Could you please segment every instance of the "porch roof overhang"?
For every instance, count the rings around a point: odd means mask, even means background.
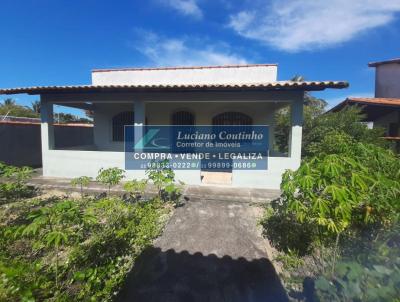
[[[283,90],[319,91],[328,88],[337,88],[335,89],[346,88],[349,86],[348,82],[342,81],[279,81],[275,82],[250,83],[238,84],[193,84],[171,85],[87,85],[65,86],[40,86],[28,87],[8,88],[0,89],[0,94],[17,94],[26,93],[32,95],[58,93],[88,93],[111,92],[157,92],[180,91],[240,91],[247,90],[251,91],[258,90],[264,91]]]

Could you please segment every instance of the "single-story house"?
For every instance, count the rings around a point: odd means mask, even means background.
[[[0,94],[10,94],[27,93],[33,95],[40,95],[41,107],[42,155],[44,176],[71,178],[84,175],[95,177],[100,168],[115,167],[124,168],[124,125],[269,125],[269,146],[274,146],[274,113],[285,106],[290,106],[291,118],[291,130],[288,139],[289,150],[286,154],[270,149],[268,158],[268,168],[264,170],[240,170],[232,169],[224,173],[225,177],[216,177],[218,172],[198,170],[176,170],[176,178],[193,185],[218,183],[238,187],[267,188],[277,189],[280,185],[282,173],[287,169],[297,169],[300,165],[301,151],[304,91],[319,91],[328,88],[344,88],[348,86],[348,82],[338,81],[307,81],[303,82],[285,81],[277,81],[277,64],[257,64],[250,65],[187,67],[98,69],[92,71],[92,85],[27,87],[22,88],[0,89]],[[68,148],[57,148],[54,143],[53,108],[55,104],[93,111],[94,121],[94,144]],[[144,178],[145,170],[126,170],[126,178]]]
[[[348,106],[357,106],[361,108],[362,112],[365,116],[364,121],[368,128],[380,127],[385,129],[385,139],[395,142],[397,151],[400,151],[400,98],[361,98],[351,97],[336,105],[335,107],[331,108],[329,112],[337,112]]]
[[[385,128],[385,139],[390,140],[395,142],[397,152],[400,152],[400,87],[399,83],[400,79],[400,58],[393,59],[369,63],[369,67],[375,68],[375,97],[368,98],[362,97],[349,97],[329,110],[329,112],[337,112],[348,106],[358,106],[362,108],[362,112],[366,115],[364,121],[369,128],[380,127]]]

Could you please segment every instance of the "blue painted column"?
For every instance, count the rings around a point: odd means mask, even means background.
[[[303,102],[304,94],[303,92],[301,99],[297,99],[292,102],[291,107],[291,128],[289,144],[289,156],[300,163],[301,158],[302,136],[303,112]]]

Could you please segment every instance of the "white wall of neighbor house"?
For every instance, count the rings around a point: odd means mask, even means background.
[[[106,70],[92,71],[92,85],[170,85],[209,84],[246,84],[266,82],[273,82],[277,80],[277,65],[259,65],[255,66],[250,65],[248,66],[224,67],[202,68],[182,68],[150,69],[138,69]]]
[[[289,157],[268,157],[268,170],[232,170],[232,187],[245,187],[278,189],[280,185],[282,174],[286,169],[296,169],[300,166],[302,126],[303,92],[299,91],[281,92],[267,92],[259,96],[248,94],[248,100],[243,99],[247,93],[237,93],[232,95],[232,101],[223,97],[212,98],[211,94],[203,93],[201,98],[184,94],[187,98],[180,96],[180,101],[172,102],[170,97],[165,98],[169,100],[164,102],[158,97],[148,95],[142,98],[146,101],[144,109],[148,124],[169,124],[172,112],[179,110],[189,110],[195,114],[196,124],[210,124],[213,116],[228,111],[237,111],[242,112],[252,117],[254,124],[271,124],[274,111],[290,102],[292,109],[292,124]],[[117,167],[124,168],[125,159],[124,152],[114,150],[123,150],[123,142],[112,142],[112,117],[122,111],[135,111],[135,102],[142,101],[139,95],[100,95],[90,95],[90,100],[94,105],[94,139],[97,151],[89,150],[53,150],[54,135],[52,129],[51,102],[63,102],[66,106],[68,102],[89,101],[88,96],[58,95],[42,96],[42,117],[43,176],[62,177],[70,178],[84,175],[95,177],[100,168]],[[188,184],[201,185],[200,170],[176,170],[176,177]],[[145,178],[144,170],[131,170],[126,173],[127,178]]]
[[[375,97],[382,98],[400,98],[400,63],[392,63],[390,64],[383,64],[376,67],[376,73],[375,78],[376,76],[375,91]]]

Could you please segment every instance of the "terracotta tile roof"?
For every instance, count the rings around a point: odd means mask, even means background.
[[[391,64],[396,63],[400,64],[400,58],[397,58],[393,59],[383,61],[373,62],[372,62],[367,65],[370,67],[375,67],[386,64]]]
[[[379,105],[383,106],[394,107],[400,107],[400,98],[362,98],[352,97],[346,99],[329,110],[328,112],[333,112],[341,110],[344,107],[348,104],[370,105],[379,106]]]
[[[269,82],[242,84],[192,84],[170,85],[95,85],[61,86],[42,86],[28,87],[8,88],[0,89],[0,94],[16,94],[21,93],[36,94],[78,92],[109,92],[150,91],[189,90],[193,91],[202,90],[222,90],[226,89],[233,90],[241,90],[245,89],[250,90],[297,90],[312,91],[323,90],[327,88],[345,88],[349,86],[348,82],[342,81],[305,81],[301,82],[287,81],[279,81],[275,82]]]
[[[350,97],[352,98],[348,98],[344,101],[346,101],[349,103],[356,103],[365,104],[380,105],[399,106],[400,106],[400,98],[360,98]]]
[[[272,64],[251,64],[231,65],[227,65],[205,66],[188,66],[166,67],[135,67],[117,68],[95,69],[92,70],[92,72],[99,72],[120,71],[128,71],[132,70],[136,71],[145,70],[172,70],[193,69],[211,69],[232,68],[236,68],[257,67],[275,66],[279,65],[274,63]]]

